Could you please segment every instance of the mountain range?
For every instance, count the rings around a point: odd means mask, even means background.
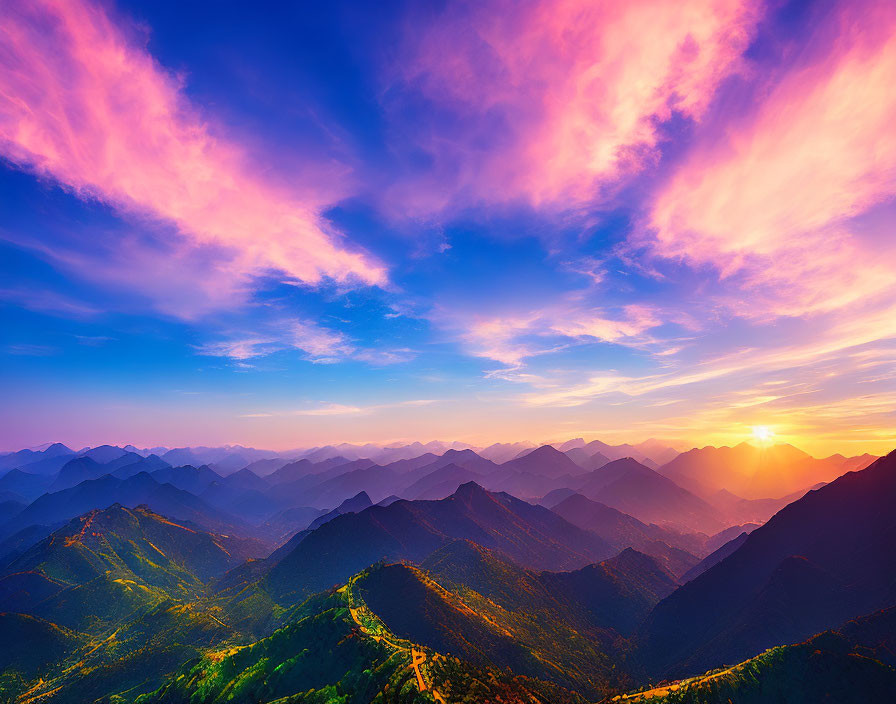
[[[382,446],[335,445],[279,456],[243,447],[170,449],[105,446],[75,450],[57,444],[0,456],[0,626],[25,646],[0,646],[0,695],[4,700],[157,702],[412,701],[596,702],[600,700],[724,702],[858,700],[890,691],[896,663],[896,571],[892,501],[896,493],[896,456],[813,459],[793,448],[705,448],[680,454],[658,442],[616,447],[578,439],[554,445],[495,445],[487,450],[423,443]],[[809,687],[792,684],[810,676]]]

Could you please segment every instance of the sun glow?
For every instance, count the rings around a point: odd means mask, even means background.
[[[774,435],[773,431],[767,426],[752,426],[752,432],[753,438],[757,441],[763,444],[769,443],[772,439]]]

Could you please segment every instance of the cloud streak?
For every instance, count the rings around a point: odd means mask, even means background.
[[[383,366],[411,361],[417,354],[411,349],[368,348],[359,345],[342,332],[325,327],[306,319],[287,319],[273,322],[266,331],[270,334],[233,335],[226,339],[206,343],[196,348],[200,355],[223,357],[239,362],[262,357],[286,350],[299,350],[305,360],[317,364],[332,364],[348,360],[357,360],[376,366]]]
[[[397,81],[413,94],[419,93],[445,115],[448,126],[435,134],[421,130],[421,146],[436,157],[435,174],[427,186],[416,181],[408,196],[422,207],[436,209],[448,205],[451,197],[495,204],[520,201],[539,207],[566,209],[594,201],[603,189],[655,160],[660,136],[659,124],[676,114],[699,121],[721,82],[737,70],[761,13],[758,3],[741,0],[687,0],[677,3],[648,0],[625,2],[578,0],[511,2],[500,0],[484,3],[453,3],[425,27],[415,26],[402,55]]]
[[[13,163],[63,186],[82,198],[107,203],[131,219],[165,233],[174,226],[179,247],[207,249],[231,278],[248,280],[274,271],[300,283],[316,285],[326,278],[345,283],[382,284],[387,280],[384,268],[369,255],[350,249],[319,214],[326,203],[318,184],[332,179],[323,165],[313,180],[291,183],[289,187],[275,184],[237,143],[217,135],[183,93],[183,81],[160,66],[134,38],[138,31],[112,19],[101,7],[86,0],[21,2],[4,2],[0,16],[0,152]]]
[[[646,332],[662,324],[659,311],[647,306],[632,304],[613,310],[565,303],[532,311],[501,315],[490,315],[440,311],[432,317],[437,324],[452,330],[458,335],[469,354],[498,362],[506,366],[505,372],[521,369],[527,359],[560,351],[576,344],[602,342],[628,347],[645,348],[653,341]],[[530,380],[529,375],[522,375],[521,380]]]
[[[738,283],[762,294],[762,308],[774,315],[808,315],[834,310],[892,291],[896,248],[892,243],[892,211],[875,221],[858,221],[857,217],[893,201],[896,190],[896,105],[896,9],[890,2],[865,2],[835,9],[827,27],[817,30],[811,39],[821,48],[776,79],[754,113],[728,120],[722,133],[708,133],[655,198],[649,217],[653,251],[664,257],[677,258],[696,266],[709,264]],[[741,308],[739,315],[757,315],[758,311]]]

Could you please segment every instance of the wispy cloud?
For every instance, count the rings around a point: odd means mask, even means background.
[[[292,411],[292,415],[311,416],[351,415],[363,413],[366,410],[358,406],[352,406],[332,403],[316,407]]]
[[[290,345],[306,353],[308,359],[313,362],[322,363],[334,362],[355,354],[356,349],[342,333],[319,326],[309,321],[296,321],[292,324],[289,336]]]
[[[896,92],[896,8],[889,2],[856,2],[837,8],[812,37],[817,48],[776,77],[754,112],[728,120],[723,130],[708,133],[656,197],[649,218],[655,253],[698,265],[710,264],[739,285],[756,290],[755,306],[731,304],[736,313],[749,317],[767,315],[805,315],[842,308],[878,295],[891,299],[896,251],[891,234],[893,213],[857,222],[856,217],[896,198]]]
[[[8,354],[19,356],[29,356],[40,357],[51,356],[59,353],[61,351],[57,348],[52,346],[26,343],[6,345],[6,350]]]
[[[432,399],[416,399],[391,403],[362,406],[336,403],[322,403],[305,408],[274,413],[269,412],[244,414],[238,417],[249,418],[255,418],[285,416],[343,416],[368,415],[384,410],[411,407],[427,406],[437,402]]]
[[[412,360],[417,354],[408,348],[368,348],[359,345],[342,332],[325,327],[306,319],[277,320],[266,327],[269,334],[261,335],[234,335],[224,340],[214,341],[198,346],[196,351],[202,355],[225,357],[239,361],[265,356],[285,350],[299,350],[305,360],[318,364],[331,364],[346,360],[359,360],[376,366],[402,363]]]
[[[477,3],[451,3],[426,26],[414,25],[396,69],[399,83],[412,92],[421,91],[425,97],[453,118],[450,140],[426,128],[421,145],[436,157],[435,169],[400,192],[402,202],[437,210],[457,198],[494,203],[522,200],[536,206],[568,208],[597,199],[602,188],[654,161],[659,140],[659,124],[676,114],[699,120],[721,82],[736,70],[761,14],[759,3],[742,0],[688,0],[676,3],[646,0],[619,3],[571,0],[518,3],[501,0]]]
[[[276,350],[278,346],[275,340],[259,338],[242,338],[208,343],[197,348],[197,352],[201,355],[223,357],[241,361],[269,354]]]
[[[79,300],[50,290],[39,290],[19,288],[0,289],[0,300],[16,304],[30,310],[68,317],[90,317],[98,315],[101,311],[97,308]]]
[[[468,353],[506,365],[507,369],[501,370],[499,376],[507,379],[506,371],[518,371],[527,359],[560,351],[574,344],[599,342],[643,348],[653,340],[645,333],[651,329],[662,324],[658,311],[647,306],[631,304],[615,310],[585,307],[578,303],[561,303],[541,309],[517,314],[490,316],[440,310],[433,315],[434,322],[455,332]]]
[[[273,183],[260,161],[245,153],[237,142],[215,133],[183,91],[183,80],[162,68],[136,38],[143,31],[107,14],[103,5],[86,0],[21,2],[13,0],[0,8],[0,152],[13,163],[60,184],[82,198],[99,200],[168,238],[173,231],[181,248],[213,248],[216,268],[241,281],[276,270],[299,282],[315,285],[325,278],[368,285],[386,282],[385,269],[370,256],[347,246],[319,214],[329,201],[321,184],[334,180],[323,163],[313,178],[292,176],[289,187]],[[194,278],[202,279],[202,271],[193,271]]]

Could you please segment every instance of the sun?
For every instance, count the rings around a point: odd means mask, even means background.
[[[770,442],[774,435],[773,431],[767,426],[752,426],[752,434],[755,440],[764,444]]]

